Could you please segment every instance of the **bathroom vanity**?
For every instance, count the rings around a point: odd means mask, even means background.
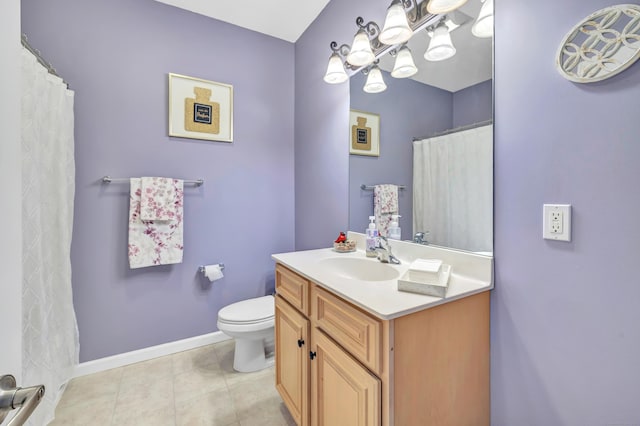
[[[362,250],[342,255],[330,249],[313,250],[273,255],[276,262],[276,387],[298,425],[381,425],[385,426],[466,425],[490,425],[489,374],[489,323],[493,262],[491,257],[445,249],[394,241],[394,254],[404,261],[399,265],[382,264],[375,259],[366,258]],[[438,258],[453,266],[447,297],[441,298],[397,291],[397,279],[415,258]],[[358,247],[362,248],[363,234],[356,234]]]

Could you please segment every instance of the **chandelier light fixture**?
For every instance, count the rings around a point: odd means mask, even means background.
[[[396,56],[395,60],[394,67],[390,75],[395,78],[406,78],[410,77],[414,75],[419,71],[415,64],[410,50],[405,43],[396,54],[394,50],[389,53]]]
[[[343,44],[339,47],[337,42],[332,41],[330,45],[332,51],[324,78],[325,83],[337,84],[347,81],[350,75],[362,69],[368,77],[364,89],[367,93],[378,93],[387,89],[376,59],[388,52],[396,58],[391,76],[395,78],[405,78],[413,76],[418,70],[406,42],[417,32],[426,28],[432,39],[423,57],[429,61],[443,61],[455,55],[456,51],[449,32],[471,21],[471,17],[457,10],[469,0],[392,0],[386,14],[382,32],[376,22],[371,21],[365,24],[362,17],[356,18],[357,31],[351,45]],[[483,3],[479,14],[470,31],[477,37],[493,37],[493,0],[471,0]]]
[[[379,46],[380,44],[377,37],[380,33],[379,27],[376,23],[372,21],[364,25],[364,19],[359,16],[356,20],[359,29],[355,36],[350,50],[346,58],[347,62],[356,67],[366,66],[372,63],[375,58],[372,48],[374,46]]]
[[[347,81],[349,77],[345,70],[344,64],[339,52],[343,51],[343,56],[347,54],[349,50],[349,45],[344,44],[338,48],[337,43],[333,41],[330,45],[333,51],[330,57],[328,66],[324,77],[324,81],[330,84],[338,84]]]
[[[363,90],[368,93],[379,93],[384,91],[387,87],[384,81],[381,70],[379,68],[376,60],[376,63],[364,73],[368,76],[365,84]]]
[[[394,0],[388,9],[382,31],[379,36],[379,41],[384,44],[389,45],[401,44],[409,40],[413,34],[413,31],[409,25],[409,23],[405,9],[401,0]]]
[[[476,20],[472,27],[472,32],[476,37],[485,38],[493,36],[493,28],[494,24],[493,13],[493,0],[483,0],[483,4]]]
[[[433,29],[431,41],[424,55],[424,58],[429,61],[440,61],[448,59],[455,55],[456,51],[455,47],[453,46],[447,25],[442,21]]]

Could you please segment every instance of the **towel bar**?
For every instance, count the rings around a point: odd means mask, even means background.
[[[102,178],[102,182],[105,183],[124,183],[129,182],[131,178],[113,178],[107,175]],[[200,186],[204,184],[204,179],[198,179],[196,180],[183,180],[185,184],[186,183],[193,184],[196,186]]]
[[[363,190],[372,190],[376,187],[373,185],[369,185],[361,184],[360,188]],[[407,188],[406,187],[405,185],[397,185],[399,190],[403,190]]]

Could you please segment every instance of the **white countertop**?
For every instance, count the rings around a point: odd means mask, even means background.
[[[429,246],[425,246],[397,241],[392,242],[393,253],[403,262],[399,265],[387,265],[398,270],[400,277],[407,270],[411,261],[417,258],[438,258],[453,266],[445,299],[424,295],[398,291],[396,279],[384,281],[362,281],[346,277],[333,271],[320,261],[332,257],[365,259],[371,262],[380,263],[376,258],[367,258],[362,248],[361,234],[350,233],[348,237],[357,239],[359,250],[349,253],[338,253],[331,248],[275,254],[271,257],[276,261],[301,275],[320,286],[338,295],[383,320],[388,320],[492,289],[493,285],[493,257]]]

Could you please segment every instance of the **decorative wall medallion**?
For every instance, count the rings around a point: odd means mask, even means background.
[[[559,72],[569,80],[580,83],[584,83],[600,81],[613,76],[623,71],[632,65],[640,56],[640,6],[631,4],[620,4],[602,9],[588,16],[572,29],[564,38],[556,56],[556,65]]]

